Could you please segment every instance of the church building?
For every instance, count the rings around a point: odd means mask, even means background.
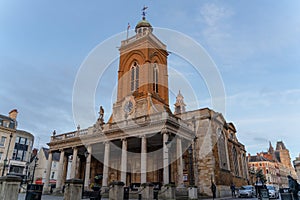
[[[184,91],[179,92],[175,104],[175,112],[172,113],[169,99],[168,76],[168,55],[167,46],[153,34],[153,28],[144,15],[141,21],[136,24],[134,36],[121,41],[119,62],[117,96],[109,119],[106,123],[103,118],[104,111],[101,107],[97,121],[87,129],[78,129],[68,133],[54,134],[48,144],[50,148],[49,153],[46,181],[44,187],[48,191],[52,156],[56,151],[60,153],[59,167],[56,184],[56,189],[61,190],[66,179],[69,159],[72,159],[70,177],[74,178],[83,179],[85,190],[89,190],[91,185],[96,185],[96,177],[101,177],[99,184],[104,188],[109,186],[112,181],[121,181],[132,190],[141,184],[151,182],[159,187],[172,184],[179,188],[186,188],[191,185],[197,186],[199,195],[212,196],[210,187],[212,183],[216,184],[218,197],[231,195],[229,184],[233,183],[237,186],[246,185],[248,180],[248,173],[245,146],[238,141],[234,124],[226,122],[222,114],[207,108],[203,108],[187,112],[183,95]]]

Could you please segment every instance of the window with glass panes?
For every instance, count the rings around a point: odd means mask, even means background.
[[[30,141],[26,138],[22,137],[17,136],[19,137],[16,137],[15,145],[13,153],[13,155],[12,159],[14,160],[25,161],[26,159],[26,157],[28,149],[28,141]]]
[[[6,137],[4,136],[2,136],[0,142],[0,146],[4,146],[5,145]]]

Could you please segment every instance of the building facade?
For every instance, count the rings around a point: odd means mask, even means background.
[[[0,139],[1,137],[0,146],[0,168],[2,175],[11,174],[21,176],[25,178],[28,169],[26,164],[29,162],[34,139],[34,137],[31,133],[21,130],[17,130],[17,116],[18,112],[15,108],[14,110],[10,111],[8,116],[0,115]]]
[[[294,167],[296,171],[298,179],[299,182],[300,180],[300,153],[298,157],[296,157],[296,158],[293,162]]]
[[[289,175],[296,179],[296,174],[295,170],[291,164],[290,155],[288,149],[287,149],[282,141],[278,141],[276,146],[276,150],[275,151],[271,143],[269,145],[269,150],[266,152],[256,153],[258,154],[254,156],[248,155],[248,166],[252,171],[256,172],[261,169],[266,178],[266,184],[270,184],[277,185],[280,187],[288,187],[288,180],[287,176]],[[254,180],[253,184],[256,180],[254,178]]]
[[[35,156],[32,157],[28,168],[28,176],[29,180],[33,181],[33,183],[41,184],[45,183],[46,177],[46,171],[49,155],[49,149],[47,148],[42,147]],[[50,176],[50,184],[54,184],[56,183],[58,171],[58,167],[60,155],[59,153],[53,153]]]
[[[150,182],[160,185],[174,184],[179,188],[185,188],[190,185],[196,185],[200,194],[208,196],[212,195],[210,187],[213,182],[217,185],[217,196],[224,196],[231,195],[229,184],[234,183],[238,186],[248,184],[248,171],[246,159],[246,151],[244,145],[239,142],[236,136],[236,129],[232,123],[227,123],[222,114],[206,108],[186,112],[183,95],[179,92],[175,105],[175,112],[172,113],[169,104],[168,72],[167,61],[168,54],[166,45],[161,42],[153,33],[153,29],[150,23],[144,17],[135,27],[136,35],[121,42],[119,63],[117,99],[113,106],[112,114],[107,123],[103,120],[104,110],[100,108],[99,117],[93,126],[86,129],[79,128],[75,131],[57,135],[55,131],[48,144],[50,149],[44,190],[49,190],[49,184],[52,162],[54,153],[60,152],[60,159],[58,164],[57,189],[60,191],[67,176],[70,156],[72,155],[70,178],[84,179],[85,189],[89,189],[89,185],[95,181],[93,177],[98,176],[102,177],[101,184],[104,189],[113,181],[122,181],[128,186]]]

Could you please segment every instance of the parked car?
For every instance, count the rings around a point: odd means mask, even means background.
[[[251,185],[247,185],[240,187],[238,191],[238,197],[251,197],[251,198],[256,196],[256,194],[255,187]]]
[[[278,199],[279,197],[279,192],[275,186],[271,185],[267,185],[267,187],[269,194],[269,198],[273,198]]]

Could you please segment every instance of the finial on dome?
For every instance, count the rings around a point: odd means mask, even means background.
[[[145,12],[148,7],[146,6],[144,6],[142,10],[142,17],[143,15],[142,19],[145,20],[146,18],[146,12]]]
[[[135,32],[140,36],[148,35],[146,34],[149,33],[153,31],[153,29],[151,25],[146,19],[146,10],[149,8],[146,6],[145,5],[142,9],[142,16],[143,16],[141,21],[139,21],[135,28]]]

